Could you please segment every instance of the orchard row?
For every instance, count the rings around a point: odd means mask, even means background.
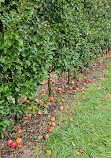
[[[9,125],[10,127],[10,121],[6,119],[10,115],[14,116],[15,120],[17,120],[23,115],[27,115],[28,111],[25,106],[21,106],[18,101],[20,93],[22,97],[28,96],[30,100],[34,98],[38,86],[43,80],[47,80],[48,82],[49,95],[51,95],[50,76],[52,72],[58,71],[61,73],[65,71],[69,73],[74,70],[75,78],[78,70],[82,71],[85,67],[89,65],[91,60],[99,55],[103,55],[105,49],[107,54],[111,47],[110,39],[111,41],[110,32],[111,25],[110,20],[111,2],[108,0],[104,1],[96,0],[88,1],[90,0],[46,0],[45,2],[40,0],[36,1],[27,1],[15,0],[11,1],[9,0],[0,2],[1,4],[0,36],[2,45],[0,47],[1,52],[0,59],[0,117],[0,133],[6,130]],[[68,83],[69,81],[69,75],[68,76]]]

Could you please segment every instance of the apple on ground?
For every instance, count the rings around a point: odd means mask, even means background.
[[[40,115],[41,115],[41,111],[38,111],[37,114]]]
[[[24,117],[29,117],[29,112],[28,114]]]
[[[21,129],[17,129],[17,133],[20,134],[22,133],[22,130]]]
[[[51,122],[54,122],[55,121],[55,117],[51,117]]]
[[[81,153],[83,153],[85,152],[81,149],[79,149],[80,154]]]
[[[50,134],[52,132],[52,128],[49,128],[48,131]]]
[[[55,127],[55,122],[51,122],[51,126],[54,127]]]
[[[79,91],[81,89],[77,88],[76,87],[76,91]]]
[[[49,137],[49,135],[47,134],[45,134],[44,139],[48,139]]]
[[[7,130],[5,130],[4,133],[5,135],[7,132]]]
[[[21,144],[22,140],[21,138],[17,138],[16,141],[17,144]]]
[[[71,110],[71,113],[74,114],[74,112],[75,111]]]
[[[8,145],[11,145],[13,142],[13,140],[8,140]]]
[[[59,110],[63,110],[63,107],[61,106],[60,105]]]
[[[79,83],[81,80],[80,76],[78,79]]]
[[[96,13],[95,17],[98,18],[98,15]]]
[[[17,144],[16,142],[12,142],[11,145],[12,148],[14,148],[18,145]]]

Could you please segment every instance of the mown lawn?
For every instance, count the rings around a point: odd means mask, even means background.
[[[110,158],[111,156],[111,62],[106,69],[107,77],[102,77],[102,75],[100,74],[94,74],[101,78],[103,78],[104,79],[96,82],[98,83],[93,83],[89,85],[89,86],[84,94],[80,93],[77,94],[79,101],[72,102],[68,102],[74,111],[74,114],[70,113],[69,114],[65,114],[61,112],[61,114],[59,122],[61,122],[61,125],[53,130],[53,131],[50,135],[50,139],[46,140],[46,148],[45,152],[46,156],[44,157],[57,158],[72,158],[77,157],[77,158],[81,157],[88,158]],[[106,97],[107,94],[110,94],[110,96]],[[85,97],[86,99],[84,100],[81,98]],[[49,151],[49,155],[47,155],[47,151]],[[70,118],[74,120],[70,121]],[[105,102],[105,105],[101,105],[104,104]],[[82,152],[83,149],[83,153],[80,152]]]

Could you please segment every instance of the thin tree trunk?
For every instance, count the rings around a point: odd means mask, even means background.
[[[48,84],[48,95],[51,96],[51,88],[50,79],[50,75],[49,73]]]
[[[68,69],[68,85],[70,81],[70,71]]]

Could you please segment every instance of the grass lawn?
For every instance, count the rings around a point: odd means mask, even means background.
[[[105,79],[103,80],[97,81],[97,83],[93,83],[89,85],[84,94],[80,93],[77,94],[78,100],[79,101],[68,101],[67,104],[71,104],[70,105],[74,111],[74,114],[70,113],[60,112],[60,119],[56,121],[61,122],[60,126],[56,127],[50,135],[50,139],[46,140],[46,151],[49,152],[45,157],[54,158],[72,158],[77,157],[77,158],[81,157],[88,158],[111,158],[111,98],[110,100],[111,94],[111,62],[106,69],[107,77],[102,77],[102,75],[100,74],[94,74],[99,77]],[[109,92],[110,96],[106,97],[106,96]],[[81,98],[85,97],[86,99],[84,100]],[[104,104],[105,102],[105,105],[101,105]],[[72,120],[69,119],[71,118]],[[83,154],[82,152],[83,149]]]

